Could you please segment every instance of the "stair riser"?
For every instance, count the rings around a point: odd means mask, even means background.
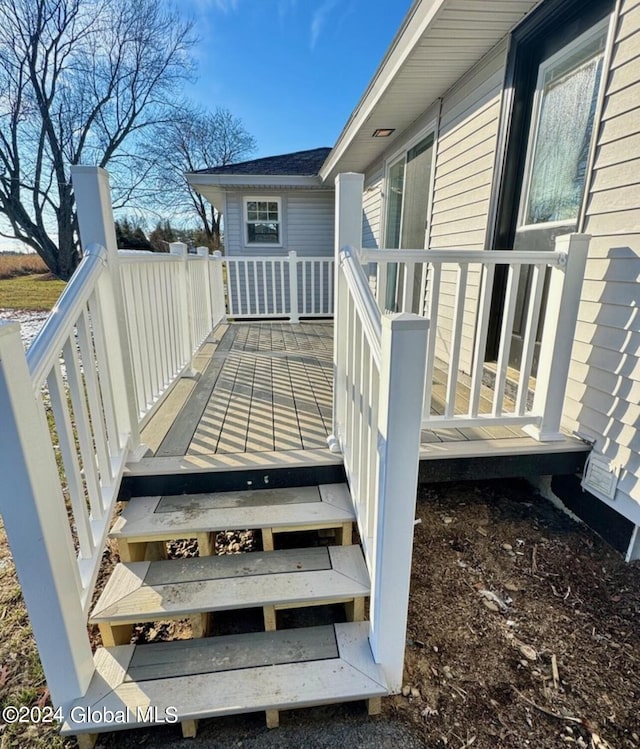
[[[199,493],[233,491],[261,488],[283,488],[307,486],[322,484],[342,483],[347,480],[343,464],[321,466],[310,466],[291,468],[275,468],[267,470],[251,470],[163,475],[133,476],[125,476],[122,482],[119,499],[127,500],[132,497],[168,494]]]

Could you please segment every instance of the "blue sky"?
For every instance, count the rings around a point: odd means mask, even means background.
[[[241,119],[258,144],[257,157],[333,145],[379,64],[411,4],[410,0],[181,0],[180,11],[195,18],[199,43],[194,51],[198,65],[198,82],[185,90],[186,95],[206,107],[224,106]]]
[[[169,0],[185,15],[194,20],[198,42],[193,50],[198,68],[197,81],[185,87],[184,94],[205,108],[225,107],[241,119],[258,144],[253,158],[333,145],[376,70],[411,5],[412,0]],[[22,250],[19,242],[0,238],[0,250]]]

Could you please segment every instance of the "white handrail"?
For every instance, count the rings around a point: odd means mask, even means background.
[[[29,370],[34,390],[39,391],[58,356],[65,342],[71,334],[81,312],[93,292],[98,279],[106,267],[106,249],[98,245],[88,247],[79,266],[74,274],[73,284],[68,283],[31,345],[27,355]]]
[[[567,367],[550,366],[536,335],[542,313],[544,351],[553,352],[556,362],[560,353],[557,346],[570,350],[581,283],[589,238],[574,234],[557,238],[555,251],[526,251],[508,250],[487,252],[452,249],[362,249],[359,254],[363,261],[377,264],[377,294],[379,307],[391,306],[406,311],[416,309],[430,321],[425,390],[423,428],[457,428],[503,426],[523,427],[538,440],[557,440],[563,438],[560,430],[561,402],[566,384]],[[520,297],[526,292],[529,300],[522,312],[520,365],[515,384],[510,381],[509,363],[511,359],[512,337]],[[497,304],[501,319],[494,366],[487,370],[487,341],[491,321],[496,319]],[[497,266],[507,267],[504,299],[495,300],[494,281]],[[387,266],[396,267],[397,291],[391,303],[387,297]],[[423,266],[421,292],[416,297],[413,281],[416,263]],[[535,380],[531,377],[539,346],[540,362]],[[495,371],[490,391],[485,387],[490,371]],[[434,388],[434,382],[444,374],[444,388]],[[461,397],[460,382],[469,389],[469,396]],[[560,299],[564,310],[573,312],[557,314]],[[547,285],[549,300],[543,310]],[[487,395],[493,401],[487,406]]]
[[[380,367],[381,355],[381,344],[382,328],[380,311],[371,291],[368,281],[353,249],[346,246],[340,253],[341,268],[350,290],[352,298],[357,310],[371,349],[371,353],[378,368]]]
[[[555,267],[566,265],[566,254],[549,251],[521,251],[511,250],[489,251],[447,249],[443,250],[393,249],[374,249],[364,248],[359,252],[362,262],[405,263],[481,263],[486,265],[512,264],[517,262],[523,264],[543,264]]]

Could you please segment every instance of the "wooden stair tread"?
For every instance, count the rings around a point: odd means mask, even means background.
[[[178,721],[264,710],[275,710],[371,698],[388,694],[381,668],[374,662],[368,639],[368,622],[357,622],[323,627],[208,638],[201,640],[138,646],[130,645],[98,650],[94,656],[96,670],[86,694],[67,708],[62,734],[108,731],[163,723],[168,708],[174,708]],[[102,719],[120,710],[127,719],[122,723]],[[234,666],[228,670],[220,669],[226,660]],[[230,654],[243,667],[237,668],[229,658]],[[269,656],[270,663],[265,663],[265,653]]]
[[[335,546],[324,548],[260,552],[223,556],[202,557],[154,562],[140,562],[117,565],[91,616],[90,622],[133,623],[198,613],[272,605],[303,605],[328,600],[348,600],[369,595],[369,578],[360,546]]]
[[[110,534],[112,538],[135,539],[141,541],[192,537],[199,533],[241,528],[280,528],[306,526],[311,527],[332,527],[355,520],[349,489],[346,484],[327,484],[316,487],[285,488],[238,492],[223,492],[194,495],[139,497],[131,499],[122,513],[116,520]]]

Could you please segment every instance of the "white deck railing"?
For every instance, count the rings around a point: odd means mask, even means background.
[[[362,262],[376,262],[378,274],[376,286],[378,302],[382,309],[385,305],[387,266],[397,264],[400,269],[399,309],[411,310],[414,305],[430,321],[425,388],[423,428],[458,428],[509,425],[524,428],[539,440],[561,440],[560,423],[571,350],[589,241],[589,236],[573,234],[556,238],[556,251],[502,251],[490,252],[443,250],[362,250]],[[516,377],[515,392],[507,394],[510,352],[517,304],[525,292],[529,294],[522,320],[522,352]],[[491,318],[498,311],[501,317],[494,378],[489,399],[483,387],[487,357],[487,340]],[[497,266],[506,266],[506,291],[497,311],[494,297],[494,279]],[[422,279],[420,300],[414,299],[414,279],[418,273]],[[535,380],[531,378],[536,344],[541,348]],[[445,374],[446,382],[438,382],[438,369]],[[540,324],[542,328],[542,341],[535,343]],[[548,288],[545,308],[543,303],[545,284]]]
[[[342,451],[366,561],[371,580],[370,641],[374,657],[384,670],[389,690],[396,693],[401,689],[418,469],[421,415],[428,321],[414,314],[381,315],[359,259],[347,245],[352,241],[360,241],[362,182],[358,175],[340,175],[337,184],[338,226],[337,237],[340,263],[336,271],[336,304],[334,330],[334,433],[330,441]]]
[[[299,257],[295,251],[290,251],[287,256],[245,257],[223,257],[222,261],[226,270],[227,292],[227,310],[229,317],[237,319],[249,318],[258,319],[263,318],[286,317],[295,323],[302,317],[332,316],[333,312],[333,257]]]
[[[72,170],[81,234],[87,248],[81,263],[26,356],[17,324],[0,324],[0,402],[3,416],[0,437],[0,469],[4,484],[0,506],[53,701],[57,706],[83,695],[93,672],[93,661],[86,628],[87,616],[125,464],[146,450],[140,443],[140,428],[157,407],[181,373],[190,370],[193,354],[225,314],[221,263],[204,252],[188,257],[185,244],[172,244],[172,254],[117,252],[107,173],[100,169],[78,167]]]
[[[184,243],[171,243],[171,254],[120,251],[119,260],[125,315],[125,324],[130,344],[133,382],[138,416],[141,426],[150,418],[175,380],[190,367],[193,354],[225,315],[222,269],[216,258],[209,258],[207,248],[198,248],[198,255],[189,255]]]

